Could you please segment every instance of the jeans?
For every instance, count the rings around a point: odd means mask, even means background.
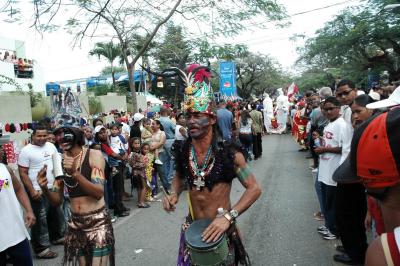
[[[31,253],[28,239],[26,239],[21,242],[0,252],[0,266],[6,266],[6,263],[11,263],[12,265],[25,266],[32,266],[33,262]],[[9,260],[6,260],[7,255],[9,258]]]
[[[173,139],[167,139],[164,145],[164,151],[159,154],[160,160],[161,160],[163,164],[161,168],[162,168],[162,173],[160,176],[164,188],[169,190],[170,186],[171,186],[172,180],[174,173],[174,168],[175,160],[172,154],[171,149],[173,144],[175,140]]]
[[[318,174],[315,180],[315,189],[317,196],[317,197],[319,204],[321,213],[324,215],[323,210],[322,198],[321,185],[322,183],[318,181]]]
[[[332,234],[336,234],[335,212],[336,192],[336,186],[332,186],[324,184],[325,183],[320,182],[321,184],[321,189],[323,210],[322,212],[324,215],[325,221],[325,225],[329,230]]]
[[[56,241],[64,236],[65,223],[63,211],[62,212],[61,207],[56,207],[51,205],[48,201],[45,196],[42,195],[40,199],[37,201],[30,198],[31,205],[36,219],[36,223],[32,226],[31,231],[32,238],[31,241],[33,250],[37,254],[41,252],[50,247],[50,241]]]
[[[112,177],[113,181],[114,202],[114,215],[119,215],[123,213],[125,208],[122,202],[122,199],[124,190],[124,186],[123,169],[122,165],[117,166],[118,172],[119,173]]]
[[[261,157],[262,153],[262,134],[260,133],[256,133],[256,135],[252,135],[253,141],[253,151],[254,157],[255,159]]]
[[[247,153],[246,155],[247,159],[251,158],[251,149],[253,141],[252,140],[252,134],[241,134],[240,133],[239,138],[240,141]]]
[[[362,264],[364,264],[364,260],[368,245],[367,242],[366,230],[364,225],[364,221],[367,210],[367,205],[365,189],[363,185],[359,183],[349,184],[342,184],[338,183],[336,195],[336,220],[338,232],[347,255],[353,260]]]

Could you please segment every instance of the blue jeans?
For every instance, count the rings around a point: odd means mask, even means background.
[[[173,176],[174,174],[174,168],[175,160],[172,154],[171,149],[173,144],[175,140],[173,139],[167,139],[164,145],[164,151],[159,154],[160,159],[163,164],[161,168],[162,168],[162,174],[160,177],[161,180],[165,189],[169,189],[171,185]]]
[[[336,234],[335,212],[336,192],[336,186],[333,186],[327,185],[321,182],[321,188],[323,211],[324,216],[325,220],[325,225],[329,230],[331,233]]]
[[[318,181],[318,177],[317,175],[315,182],[315,189],[317,196],[317,197],[319,204],[321,213],[324,214],[323,212],[322,199],[321,184],[322,183]]]
[[[0,266],[6,265],[6,263],[11,263],[12,265],[25,266],[32,266],[33,264],[32,257],[31,253],[28,239],[26,239],[21,242],[0,252]],[[9,260],[6,260],[7,255],[9,258]]]
[[[63,237],[65,229],[65,224],[64,215],[61,207],[56,207],[51,205],[48,201],[45,196],[42,195],[40,199],[36,201],[30,198],[31,205],[36,219],[36,223],[32,226],[31,231],[32,238],[31,241],[33,250],[37,254],[41,252],[50,247],[50,241],[55,241]]]

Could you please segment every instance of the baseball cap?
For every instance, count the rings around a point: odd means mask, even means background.
[[[390,107],[398,105],[400,105],[400,86],[398,86],[389,97],[390,98],[386,99],[372,103],[367,105],[366,108],[371,109],[377,109],[381,108]]]
[[[387,112],[375,115],[361,125],[354,133],[351,146],[351,150],[348,158],[335,172],[333,178],[336,182],[343,183],[356,182],[361,180],[366,188],[382,188],[394,186],[400,182],[400,108],[394,108]]]
[[[94,132],[95,134],[99,133],[102,129],[106,129],[103,125],[99,125],[95,127]]]
[[[144,117],[145,116],[140,113],[135,113],[133,117],[133,119],[136,123],[137,122],[141,120],[144,118]]]

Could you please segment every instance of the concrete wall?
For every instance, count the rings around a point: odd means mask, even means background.
[[[127,110],[126,96],[120,96],[115,93],[109,93],[106,95],[102,96],[98,96],[98,98],[100,102],[101,107],[101,111],[107,113],[110,111],[115,109],[120,110]]]

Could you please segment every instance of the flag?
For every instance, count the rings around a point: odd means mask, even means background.
[[[288,90],[287,95],[289,99],[294,95],[298,93],[299,90],[296,84],[294,82],[289,86]]]

